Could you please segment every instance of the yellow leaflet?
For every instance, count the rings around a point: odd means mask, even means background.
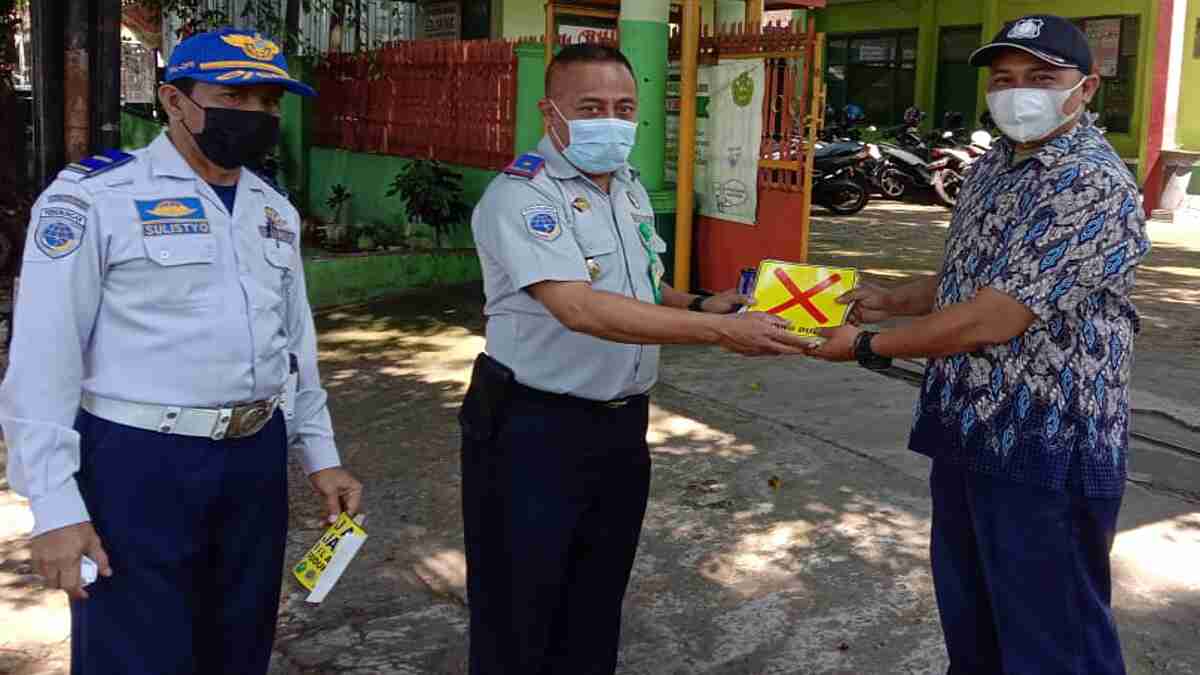
[[[312,591],[331,560],[340,541],[348,534],[353,534],[365,539],[367,533],[349,515],[343,512],[335,523],[328,528],[317,543],[307,552],[303,558],[293,569],[293,573],[297,580],[307,589]]]

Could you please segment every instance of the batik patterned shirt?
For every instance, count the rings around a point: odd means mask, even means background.
[[[1150,250],[1136,182],[1100,131],[1086,118],[1070,132],[1048,143],[1032,157],[1014,165],[1012,143],[1003,139],[974,166],[963,187],[951,223],[935,308],[971,301],[984,288],[997,290],[1023,303],[1037,318],[1026,332],[1009,342],[973,353],[931,360],[925,375],[910,446],[915,451],[977,471],[1055,490],[1065,490],[1075,461],[1077,480],[1088,497],[1108,498],[1123,494],[1129,422],[1128,390],[1134,338],[1141,325],[1130,297],[1138,264]]]

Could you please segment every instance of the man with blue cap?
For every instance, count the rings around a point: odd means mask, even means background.
[[[169,118],[168,128],[147,147],[130,153],[110,151],[68,166],[33,205],[8,371],[0,391],[0,416],[9,450],[8,476],[13,488],[30,499],[35,524],[32,553],[40,575],[71,596],[73,674],[266,673],[274,637],[288,517],[287,450],[294,447],[329,517],[359,511],[362,486],[341,466],[317,369],[316,340],[299,251],[300,217],[284,195],[249,170],[279,141],[279,101],[286,90],[310,97],[314,90],[290,77],[279,44],[253,32],[225,29],[189,37],[174,50],[158,97]],[[100,578],[89,585],[83,571],[98,568]]]

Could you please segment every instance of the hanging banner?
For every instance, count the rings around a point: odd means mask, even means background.
[[[1122,21],[1119,17],[1108,19],[1094,19],[1086,21],[1086,33],[1089,45],[1095,61],[1098,66],[1100,76],[1106,78],[1114,78],[1118,76],[1122,27]]]
[[[756,223],[757,209],[757,177],[763,121],[762,116],[765,81],[765,63],[761,60],[736,60],[717,64],[709,69],[710,97],[709,105],[707,185],[700,192],[699,211],[702,215],[752,225]]]

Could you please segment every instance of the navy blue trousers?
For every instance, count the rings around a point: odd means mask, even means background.
[[[1111,606],[1110,555],[1121,499],[1091,499],[1084,497],[1077,476],[1064,494],[973,472],[935,460],[930,479],[933,507],[931,558],[937,598],[950,662],[949,675],[1124,675],[1125,669]]]
[[[75,426],[81,435],[82,467],[76,477],[95,527],[109,557],[114,574],[88,587],[90,600],[72,602],[72,675],[261,675],[267,671],[274,635],[281,583],[288,514],[285,425],[280,412],[254,437],[219,441],[139,430],[81,413]]]
[[[643,397],[623,408],[608,409],[562,401],[513,399],[494,439],[488,443],[465,439],[462,451],[463,500],[470,614],[470,674],[475,675],[609,675],[616,670],[622,603],[637,548],[649,490],[650,462],[647,444],[648,401]]]

